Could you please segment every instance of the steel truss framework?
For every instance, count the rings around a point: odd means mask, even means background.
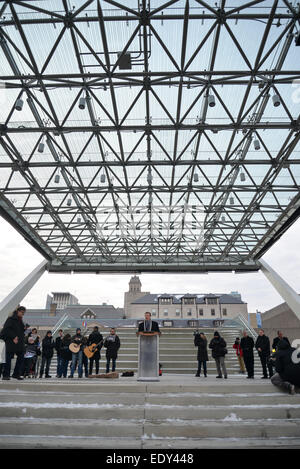
[[[199,0],[139,1],[89,0],[85,1],[43,0],[37,1],[0,1],[0,212],[49,262],[49,271],[187,271],[247,271],[260,269],[258,260],[300,214],[300,121],[299,117],[300,47],[296,46],[300,15],[299,4],[285,0],[221,1],[217,3]]]

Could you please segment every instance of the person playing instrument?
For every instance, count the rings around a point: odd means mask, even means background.
[[[88,342],[88,346],[90,346],[94,345],[95,347],[94,349],[95,351],[93,355],[89,360],[89,374],[91,375],[93,371],[93,366],[95,361],[96,374],[100,373],[99,372],[99,367],[101,356],[100,351],[102,347],[103,343],[103,338],[102,334],[98,331],[98,326],[95,326],[92,333],[89,335]]]
[[[160,331],[158,323],[156,321],[152,321],[150,312],[146,312],[144,321],[140,322],[139,325],[138,332],[159,332],[160,334]]]
[[[73,378],[76,367],[76,363],[78,367],[78,377],[82,379],[83,365],[83,337],[81,333],[81,329],[77,327],[76,332],[76,333],[72,338],[72,344],[74,344],[78,347],[78,351],[76,352],[72,351],[72,356],[71,373],[69,377],[69,378]]]

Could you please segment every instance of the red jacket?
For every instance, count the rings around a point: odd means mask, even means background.
[[[241,347],[240,344],[236,345],[238,344],[234,344],[233,347],[235,350],[236,348],[236,355],[239,356],[243,357],[243,352]]]

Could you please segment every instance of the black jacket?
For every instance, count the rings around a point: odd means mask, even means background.
[[[25,337],[24,333],[25,329],[25,326],[22,320],[17,316],[17,312],[15,311],[12,316],[8,317],[5,322],[2,330],[0,336],[1,339],[5,341],[6,347],[7,352],[14,353],[21,352],[25,350]],[[18,342],[16,345],[13,341],[14,337],[18,337]]]
[[[197,360],[200,361],[207,361],[209,360],[208,356],[207,347],[207,339],[200,336],[200,334],[196,334],[194,338],[194,345],[198,347]]]
[[[157,322],[155,321],[151,321],[151,332],[160,332],[159,326]],[[144,332],[144,321],[143,321],[139,323],[138,331],[140,332]]]
[[[53,336],[49,337],[46,335],[42,341],[42,356],[46,357],[47,358],[52,358],[55,345],[55,344],[52,337]]]
[[[272,345],[272,349],[275,349],[276,351],[279,341],[280,343],[281,338],[280,340],[280,337],[275,337],[277,338],[274,338]],[[283,337],[282,340],[285,340],[288,344],[289,346],[290,344],[289,339],[287,337]]]
[[[227,352],[226,347],[226,342],[222,337],[218,336],[214,336],[209,345],[209,348],[212,349],[212,357],[215,358],[224,357]]]
[[[248,337],[242,337],[240,343],[241,348],[243,352],[243,356],[249,357],[253,356],[254,342],[253,338],[250,336],[246,336]]]
[[[268,337],[264,335],[260,336],[258,336],[255,345],[255,347],[259,354],[259,355],[266,356],[270,356],[270,342]],[[257,348],[261,348],[261,352],[257,350],[259,349]]]
[[[102,343],[100,342],[104,340],[103,339],[103,337],[101,333],[94,331],[89,335],[87,345],[89,346],[95,344],[99,344],[96,349],[96,351],[93,356],[94,358],[101,359],[101,356],[100,351],[103,345],[103,341]]]
[[[300,386],[300,363],[294,363],[292,358],[293,353],[296,349],[292,348],[285,340],[281,340],[277,346],[277,350],[274,355],[275,357],[275,369],[276,371],[284,381],[286,381],[297,386]]]
[[[59,353],[60,357],[66,360],[72,360],[72,353],[69,348],[69,346],[71,343],[71,337],[63,337],[60,343],[60,348]]]
[[[115,336],[115,340],[110,340],[111,335],[107,337],[104,342],[104,347],[106,347],[107,348],[106,353],[106,358],[112,359],[111,358],[115,359],[117,358],[117,354],[120,347],[120,340],[118,336],[116,334]]]

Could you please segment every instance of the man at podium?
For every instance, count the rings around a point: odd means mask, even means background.
[[[161,334],[158,323],[156,321],[152,321],[150,312],[146,312],[145,315],[145,319],[140,324],[139,322],[138,332],[157,332],[160,334]]]

